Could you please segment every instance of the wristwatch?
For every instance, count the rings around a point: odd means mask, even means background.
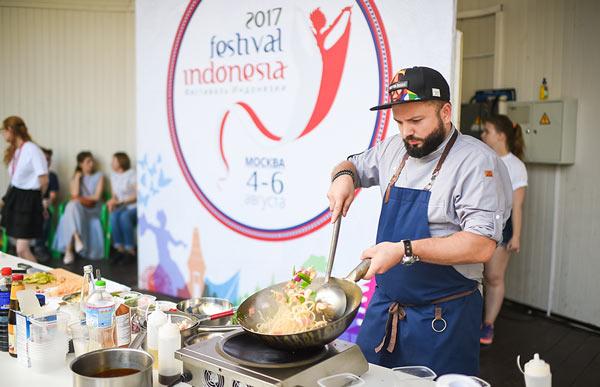
[[[400,263],[403,265],[407,265],[408,266],[413,264],[416,262],[420,261],[420,259],[417,255],[413,255],[412,244],[411,240],[403,240],[401,241],[404,245],[404,255]]]

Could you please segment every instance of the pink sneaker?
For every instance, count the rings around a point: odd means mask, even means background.
[[[494,333],[494,329],[493,324],[489,324],[485,323],[482,326],[480,336],[480,344],[487,345],[491,345],[493,341]]]

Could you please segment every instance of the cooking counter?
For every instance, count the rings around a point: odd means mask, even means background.
[[[21,386],[63,387],[72,385],[72,374],[69,368],[69,364],[74,358],[74,354],[68,354],[63,367],[53,372],[41,374],[24,367],[6,353],[0,353],[0,373],[2,373],[3,385]],[[394,386],[395,383],[400,386],[409,386],[409,384],[401,384],[400,380],[405,377],[412,378],[410,375],[392,371],[386,368],[370,364],[369,369],[361,378],[366,382],[366,386]],[[40,264],[30,262],[10,255],[2,254],[0,257],[0,266],[10,266],[16,268],[18,263],[25,263],[44,271],[52,269]],[[107,283],[107,290],[111,291],[130,290],[128,287],[106,279]],[[154,386],[161,386],[158,382],[158,373],[155,369],[153,373]],[[421,381],[418,386],[435,386],[434,382]],[[191,386],[188,384],[180,383],[178,386]],[[49,303],[53,301],[50,297]]]
[[[2,374],[3,385],[16,387],[21,386],[65,387],[72,385],[72,376],[68,366],[74,357],[73,353],[68,355],[63,368],[51,373],[41,374],[33,372],[17,363],[16,359],[12,358],[6,353],[0,353],[0,371]],[[398,386],[410,386],[410,384],[401,384],[399,376],[410,376],[398,372],[394,372],[389,369],[371,364],[370,363],[368,372],[361,376],[367,386],[385,386],[390,387],[397,383]],[[155,370],[153,374],[154,387],[158,387],[162,386],[158,382],[158,372]],[[428,387],[426,386],[434,387],[436,383],[432,382],[421,381],[418,386]],[[189,384],[181,383],[177,386],[184,387],[190,386]]]

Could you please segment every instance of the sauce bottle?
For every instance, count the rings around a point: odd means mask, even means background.
[[[23,282],[24,274],[12,274],[12,283],[10,295],[10,308],[8,316],[9,319],[8,324],[8,342],[9,346],[8,351],[11,357],[17,357],[16,338],[16,314],[20,309],[18,300],[16,294],[17,292],[25,289]]]
[[[86,303],[88,298],[94,290],[93,267],[92,265],[87,265],[83,267],[84,273],[82,284],[82,287],[80,293],[80,307],[81,313],[83,318],[85,318],[85,313]]]
[[[10,297],[12,278],[12,269],[9,267],[5,267],[1,269],[0,286],[0,352],[8,352],[9,345],[8,342],[8,329],[10,302]]]
[[[539,100],[547,100],[548,98],[548,87],[546,78],[544,77],[539,89]]]

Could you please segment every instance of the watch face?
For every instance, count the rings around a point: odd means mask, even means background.
[[[414,255],[409,256],[405,255],[402,260],[402,264],[405,265],[411,265],[416,262],[419,261],[419,257]]]

